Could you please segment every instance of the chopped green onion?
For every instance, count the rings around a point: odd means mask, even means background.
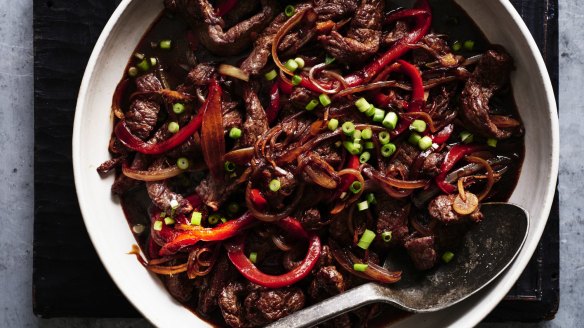
[[[271,81],[277,77],[277,74],[276,70],[271,70],[271,71],[265,74],[264,76],[266,80]]]
[[[453,45],[452,46],[452,50],[455,52],[457,52],[461,50],[462,49],[462,45],[459,41],[455,41]]]
[[[359,143],[361,139],[362,132],[359,130],[355,130],[352,135],[354,143]]]
[[[298,86],[302,81],[303,79],[302,77],[298,75],[294,75],[291,80],[291,81],[294,86]]]
[[[151,56],[150,61],[151,66],[156,66],[158,64],[158,60],[156,58],[152,57]]]
[[[153,226],[153,229],[156,231],[161,231],[163,226],[163,222],[161,221],[156,221]]]
[[[409,128],[411,131],[415,131],[421,133],[425,131],[427,126],[425,121],[417,119],[410,124]]]
[[[472,51],[474,48],[475,42],[472,40],[466,40],[464,43],[464,49],[468,51]]]
[[[202,217],[202,213],[196,211],[192,213],[191,218],[191,224],[194,225],[200,226],[201,224]]]
[[[372,117],[373,122],[382,122],[384,118],[385,114],[385,111],[381,109],[376,108],[374,112],[373,119]]]
[[[374,194],[372,193],[370,193],[366,195],[366,199],[369,205],[370,204],[376,204],[376,199]]]
[[[190,164],[188,159],[184,157],[181,157],[177,159],[177,165],[181,170],[185,170],[189,168]]]
[[[318,100],[314,99],[313,99],[306,105],[305,109],[309,111],[313,110],[314,109],[318,106],[319,102]]]
[[[290,70],[292,72],[296,71],[298,68],[298,63],[293,59],[289,59],[284,65],[286,69]]]
[[[369,110],[371,106],[371,104],[364,98],[359,98],[355,103],[355,104],[359,111],[363,113]]]
[[[364,201],[357,204],[357,206],[359,211],[364,211],[364,210],[368,209],[368,205],[367,201]]]
[[[140,70],[144,71],[148,71],[150,69],[150,65],[148,61],[148,60],[145,59],[143,60],[137,64],[137,66]]]
[[[462,142],[466,144],[472,143],[474,139],[474,135],[471,133],[467,131],[464,131],[460,133],[460,137]]]
[[[208,223],[211,225],[215,225],[220,221],[221,217],[219,214],[213,214],[208,217]]]
[[[389,132],[385,131],[383,131],[379,133],[378,137],[380,142],[384,145],[390,142],[390,136]]]
[[[167,216],[166,213],[167,212],[163,212],[161,213],[160,214],[160,218],[163,218]]]
[[[368,264],[358,263],[353,264],[353,270],[360,272],[364,272],[368,267]]]
[[[174,219],[170,217],[166,217],[164,220],[164,223],[167,225],[171,225],[175,223],[175,220]]]
[[[239,212],[239,208],[240,208],[238,203],[234,202],[233,202],[228,205],[228,211],[233,214],[235,214]]]
[[[234,127],[230,129],[229,136],[232,139],[239,139],[241,137],[242,133],[241,129],[237,128],[238,127]]]
[[[396,126],[398,121],[398,115],[394,112],[388,112],[384,119],[383,118],[382,125],[385,127],[392,130],[395,129]]]
[[[133,226],[132,229],[135,234],[141,234],[143,233],[145,229],[144,225],[140,224],[137,224]]]
[[[228,220],[224,217],[222,217],[221,220],[222,223],[226,223]]]
[[[447,251],[442,255],[442,259],[445,263],[449,263],[453,258],[454,257],[454,253]]]
[[[179,131],[180,127],[178,123],[176,122],[170,122],[168,125],[168,131],[173,134],[177,133]]]
[[[340,141],[335,142],[335,144],[334,144],[337,148],[341,146],[342,145],[342,141],[338,140]]]
[[[332,63],[337,59],[328,55],[326,55],[325,60],[325,64],[328,65],[332,64]]]
[[[326,107],[327,106],[331,104],[331,100],[327,94],[322,94],[319,96],[319,100],[322,105]]]
[[[143,60],[145,57],[145,55],[141,53],[135,53],[134,56],[135,57],[140,60]]]
[[[333,131],[337,129],[339,124],[339,121],[336,119],[331,119],[330,121],[329,119],[328,126],[329,130]]]
[[[418,147],[422,150],[426,150],[432,146],[432,140],[429,136],[425,136],[421,138],[418,143]]]
[[[173,112],[176,114],[182,114],[185,110],[185,108],[183,104],[181,103],[175,103],[173,106]]]
[[[257,252],[251,252],[249,256],[250,261],[255,264],[257,260]]]
[[[346,135],[351,136],[354,134],[355,130],[355,125],[351,122],[346,122],[342,124],[342,130]]]
[[[375,146],[373,142],[372,141],[368,141],[364,143],[364,148],[368,150],[376,149],[375,148]]]
[[[366,112],[365,111],[366,116],[370,117],[374,116],[374,115],[376,111],[376,109],[374,105],[370,105],[369,110],[368,108]]]
[[[134,77],[138,75],[138,69],[135,67],[133,66],[128,69],[128,75],[132,77]]]
[[[498,143],[497,139],[493,138],[488,138],[487,141],[487,145],[494,148],[495,147],[497,147],[497,141]]]
[[[298,57],[294,59],[298,65],[298,68],[302,69],[303,67],[304,69],[305,63],[305,62],[303,58],[299,57]]]
[[[371,139],[373,134],[372,130],[369,128],[365,128],[367,129],[362,130],[361,137],[362,139],[367,140]]]
[[[228,172],[234,172],[236,168],[236,166],[233,162],[227,161],[225,161],[224,165],[224,169]]]
[[[292,17],[294,14],[296,10],[294,6],[290,5],[288,5],[287,7],[286,5],[284,12],[287,17]]]
[[[350,141],[345,141],[344,140],[343,145],[350,154],[355,155],[359,154],[361,150],[361,146],[360,144],[356,144]]]
[[[391,143],[386,143],[388,144],[383,145],[381,149],[381,153],[383,157],[389,157],[395,153],[396,149],[396,148],[395,144]]]
[[[369,152],[365,151],[360,156],[359,160],[361,164],[368,162],[371,157],[371,154]]]
[[[419,134],[414,132],[409,136],[408,141],[410,144],[415,145],[417,146],[419,142],[422,138]]]
[[[276,192],[281,189],[281,184],[279,179],[274,179],[270,181],[269,185],[269,189],[274,192]]]
[[[377,235],[372,231],[368,229],[366,229],[360,239],[357,245],[359,247],[365,250],[367,250]],[[367,201],[363,203],[367,204]]]
[[[172,40],[164,40],[160,41],[160,48],[162,49],[167,50],[171,49],[172,45]]]
[[[354,194],[356,194],[360,192],[362,188],[362,186],[361,182],[357,181],[355,181],[350,185],[349,190]]]
[[[384,231],[381,235],[382,238],[384,242],[390,242],[392,239],[392,231]]]

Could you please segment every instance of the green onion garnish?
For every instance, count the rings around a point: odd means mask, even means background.
[[[369,205],[370,204],[376,204],[376,199],[374,194],[372,193],[370,193],[366,195],[366,199]]]
[[[160,41],[160,48],[162,49],[167,50],[171,49],[172,45],[172,40],[164,40]]]
[[[487,145],[494,148],[495,147],[497,147],[497,141],[498,143],[497,139],[492,138],[488,138],[487,141]]]
[[[460,138],[463,143],[467,144],[472,143],[474,139],[474,135],[471,133],[467,131],[464,131],[460,133]]]
[[[369,152],[365,151],[360,156],[359,160],[361,164],[368,162],[371,157],[371,154]]]
[[[298,63],[293,59],[289,59],[284,65],[286,69],[287,69],[292,72],[296,71],[298,68]]]
[[[383,145],[381,149],[381,153],[383,157],[389,157],[395,153],[396,149],[396,148],[395,144],[391,143],[386,143],[388,144]]]
[[[408,141],[411,144],[417,146],[422,137],[417,133],[414,132],[409,136]]]
[[[141,234],[143,233],[145,229],[144,225],[140,224],[137,224],[133,226],[132,229],[135,234]]]
[[[375,145],[372,141],[368,141],[364,143],[364,148],[368,150],[370,150],[375,149]]]
[[[251,252],[249,256],[250,261],[255,264],[257,260],[257,252]]]
[[[363,113],[370,109],[371,105],[365,98],[359,98],[355,103],[355,104],[359,111]]]
[[[388,112],[382,122],[382,125],[387,128],[392,130],[395,129],[396,126],[398,121],[398,117],[396,113],[394,112]]]
[[[137,65],[138,68],[143,71],[148,71],[150,69],[150,65],[148,61],[149,60],[143,59],[145,60],[140,61]]]
[[[173,134],[177,133],[179,131],[180,127],[178,123],[176,122],[170,122],[168,125],[168,131]]]
[[[365,250],[367,250],[375,238],[376,234],[372,231],[368,229],[367,228],[361,237],[357,245],[359,247]],[[367,204],[366,201],[365,204]]]
[[[229,137],[232,139],[239,139],[241,137],[242,133],[241,129],[237,128],[238,127],[234,127],[230,129],[229,133]]]
[[[429,136],[425,136],[421,138],[418,143],[418,147],[422,150],[426,150],[432,146],[432,140]]]
[[[459,41],[455,41],[453,45],[452,46],[452,50],[455,52],[457,52],[461,50],[462,49],[462,45]]]
[[[336,119],[331,119],[330,121],[329,119],[328,126],[327,124],[329,130],[333,131],[337,129],[339,124],[339,121]]]
[[[185,108],[183,104],[181,103],[175,103],[173,106],[173,112],[176,114],[182,114],[185,110]]]
[[[264,76],[266,80],[271,81],[277,77],[277,72],[275,70],[271,70],[271,71],[265,74]]]
[[[274,192],[278,192],[276,191],[280,190],[281,184],[279,179],[274,179],[270,181],[269,185],[269,189]]]
[[[427,126],[426,122],[422,120],[416,119],[410,124],[409,128],[411,131],[415,131],[421,133],[425,131]]]
[[[350,141],[345,141],[344,140],[343,145],[350,154],[355,155],[359,154],[361,151],[361,146],[360,144],[356,144]]]
[[[161,221],[155,221],[154,226],[153,224],[153,229],[156,231],[161,231],[163,226],[163,222]]]
[[[389,143],[390,139],[390,134],[386,131],[381,131],[378,136],[379,140],[383,145]]]
[[[332,63],[337,59],[328,55],[326,55],[325,60],[325,64],[328,65]]]
[[[319,100],[322,105],[326,107],[327,106],[331,104],[331,100],[327,94],[322,94],[319,96]]]
[[[354,194],[356,194],[360,192],[362,188],[362,184],[358,181],[355,181],[350,185],[349,190]]]
[[[303,67],[304,69],[305,63],[305,62],[303,58],[299,57],[298,57],[294,59],[298,65],[298,68],[302,69]]]
[[[373,117],[375,115],[376,109],[374,105],[370,105],[369,109],[365,112],[366,116],[371,117]]]
[[[319,102],[318,100],[314,99],[313,99],[306,105],[305,109],[309,111],[313,110],[314,109],[318,106]]]
[[[208,217],[208,223],[211,225],[215,225],[220,221],[221,217],[219,214],[213,214]]]
[[[228,220],[224,217],[222,217],[221,220],[222,223],[226,223]]]
[[[382,238],[384,242],[390,242],[392,239],[392,231],[384,231],[381,235]]]
[[[474,48],[475,42],[472,40],[466,40],[463,45],[465,50],[470,51],[472,51]]]
[[[175,223],[175,220],[174,219],[170,217],[166,217],[164,220],[164,223],[167,225],[171,225]]]
[[[284,12],[287,17],[292,17],[296,11],[294,6],[290,5],[288,5],[287,7],[286,5]]]
[[[383,120],[385,115],[385,111],[381,109],[375,108],[374,114],[372,119],[374,123],[375,122],[382,122]]]
[[[225,161],[224,165],[224,169],[228,172],[234,172],[236,168],[236,166],[233,162],[227,161]]]
[[[362,130],[361,137],[362,139],[367,140],[371,139],[373,134],[372,130],[369,128],[365,128],[367,129]]]
[[[181,157],[177,159],[177,165],[181,170],[185,170],[189,168],[190,164],[188,159],[184,157]]]
[[[355,130],[355,125],[351,122],[346,122],[342,124],[342,130],[347,136],[351,136],[354,134]]]
[[[158,64],[158,60],[156,58],[152,57],[151,56],[150,61],[151,66],[156,66]]]
[[[179,206],[179,205],[178,201],[174,198],[170,201],[170,206],[172,210],[176,210]]]
[[[352,138],[353,136],[353,142],[355,143],[359,143],[361,139],[362,132],[359,130],[355,130],[353,133]]]
[[[192,213],[191,218],[191,224],[194,225],[200,226],[201,224],[202,217],[202,213],[196,211]]]
[[[368,205],[367,201],[363,201],[357,204],[357,206],[359,211],[363,211],[367,209],[368,209]]]
[[[138,69],[135,67],[133,66],[128,69],[128,75],[132,77],[136,77],[138,74]]]
[[[353,264],[353,270],[360,272],[364,272],[368,267],[368,264],[358,263]]]
[[[442,259],[445,263],[449,263],[453,258],[454,257],[454,253],[447,251],[442,255]]]
[[[303,79],[302,77],[298,75],[294,75],[291,80],[292,84],[295,86],[299,85],[302,81]]]

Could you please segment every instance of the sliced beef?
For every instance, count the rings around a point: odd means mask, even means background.
[[[319,269],[311,283],[308,289],[308,293],[313,300],[318,302],[330,297],[341,293],[346,290],[346,284],[343,275],[337,270],[335,266],[326,266]]]
[[[271,208],[278,211],[287,206],[286,199],[294,193],[298,185],[297,179],[292,173],[288,172],[284,174],[277,172],[270,166],[265,166],[267,167],[260,172],[259,183],[259,187]],[[275,193],[269,189],[269,184],[273,179],[278,179],[280,182],[280,188]]]
[[[163,87],[161,81],[156,77],[154,73],[144,75],[140,76],[135,79],[136,83],[137,91],[140,92],[156,92],[162,89],[163,89]]]
[[[460,102],[461,112],[465,121],[472,126],[474,131],[486,137],[501,139],[509,138],[512,134],[510,131],[499,129],[491,120],[489,115],[490,111],[489,101],[494,94],[509,83],[509,77],[513,67],[513,61],[510,55],[501,49],[496,50],[490,50],[485,53],[479,61],[472,75],[466,83],[460,97]]]
[[[419,155],[420,151],[415,147],[406,142],[402,142],[402,143],[398,145],[398,148],[386,170],[386,174],[393,176],[398,176],[404,179],[408,178],[410,174],[410,169],[412,165],[416,159]]]
[[[125,156],[119,156],[121,157],[116,157],[108,160],[101,164],[97,169],[98,173],[102,174],[106,174],[110,172],[117,167],[120,166],[125,159]]]
[[[437,176],[440,172],[440,168],[444,159],[445,155],[441,153],[432,153],[427,156],[422,165],[422,173],[427,177],[433,177]]]
[[[221,204],[237,189],[238,185],[237,183],[232,181],[228,182],[222,181],[218,181],[209,174],[203,179],[195,189],[195,191],[203,201],[206,205],[214,209],[214,210],[218,210]]]
[[[242,118],[241,113],[236,108],[240,105],[236,102],[230,102],[224,101],[222,106],[223,122],[223,127],[226,134],[234,127],[241,127],[242,123]]]
[[[225,286],[219,295],[217,302],[223,317],[227,325],[236,328],[247,327],[246,322],[244,310],[240,301],[239,296],[246,291],[244,284],[237,282],[232,282]]]
[[[299,310],[303,308],[305,303],[305,297],[303,292],[300,288],[292,287],[284,288],[268,290],[261,290],[253,291],[244,299],[244,306],[246,313],[246,318],[251,325],[258,326],[265,325],[275,321]]]
[[[119,174],[112,185],[111,190],[113,194],[120,196],[133,189],[140,185],[141,182],[128,177],[123,174]],[[130,168],[136,170],[144,170],[148,168],[150,161],[146,156],[138,152],[130,164]]]
[[[166,179],[161,181],[147,182],[147,188],[148,194],[154,204],[160,209],[169,213],[173,210],[172,205],[173,202],[177,202],[179,206],[174,209],[174,213],[181,214],[185,214],[193,210],[192,205],[181,195],[172,191],[168,185]],[[162,169],[165,165],[167,159],[161,158],[153,163],[148,170],[157,170]]]
[[[409,255],[413,262],[415,267],[419,270],[427,270],[431,268],[436,264],[437,260],[437,253],[436,255],[434,236],[429,236],[427,237],[414,238],[407,241],[404,245]]]
[[[391,198],[384,193],[380,193],[376,195],[377,203],[377,212],[378,214],[376,226],[376,231],[378,235],[382,234],[384,232],[392,232],[392,238],[390,244],[379,239],[379,245],[401,245],[408,235],[409,231],[408,228],[408,218],[410,211],[410,207],[407,203]]]
[[[324,144],[315,149],[315,152],[324,160],[333,167],[337,167],[341,164],[342,158],[340,153],[339,152],[339,148],[335,148],[333,144]]]
[[[435,34],[428,34],[419,41],[421,48],[416,49],[412,52],[413,56],[413,62],[417,65],[422,65],[439,60],[446,66],[452,66],[457,64],[457,62],[452,54],[451,49],[446,40],[440,36]]]
[[[428,211],[431,217],[442,222],[446,224],[456,223],[461,221],[461,219],[465,217],[458,214],[453,210],[452,205],[457,195],[456,193],[451,195],[442,195],[438,196],[431,201],[428,206]],[[467,217],[476,222],[480,222],[483,218],[483,214],[481,213],[479,208]]]
[[[266,114],[255,91],[247,84],[244,88],[244,98],[246,110],[246,117],[243,126],[243,134],[240,139],[240,146],[245,147],[253,146],[260,136],[266,132],[269,127]]]
[[[131,132],[138,137],[144,140],[150,135],[156,124],[158,118],[158,114],[160,110],[160,104],[146,96],[134,100],[130,106],[130,108],[125,114],[126,123]],[[138,92],[155,92],[162,89],[162,85],[159,79],[152,73],[136,78],[136,86]]]
[[[303,87],[295,87],[289,97],[289,100],[296,108],[304,110],[307,104],[318,96],[317,94]]]
[[[397,21],[394,28],[386,33],[383,37],[382,40],[382,44],[385,46],[389,47],[393,45],[393,44],[404,37],[409,33],[407,24],[403,21]]]
[[[215,72],[215,67],[216,67],[214,63],[201,63],[197,65],[189,72],[187,77],[190,82],[197,86],[204,86],[208,85],[212,77]]]
[[[358,1],[350,0],[316,0],[314,10],[317,14],[320,20],[324,21],[327,20],[337,20],[345,18],[354,14],[357,9],[358,5]]]
[[[319,40],[327,51],[329,53],[339,61],[347,63],[359,63],[364,61],[371,57],[378,51],[380,44],[383,12],[385,1],[381,0],[363,0],[357,10],[352,21],[346,37],[334,30],[328,35],[319,36]]]
[[[199,295],[197,309],[200,312],[204,314],[209,314],[217,308],[217,300],[219,295],[228,282],[235,277],[235,273],[228,259],[224,254],[217,261],[213,269],[212,274],[205,276],[202,287],[199,291]]]
[[[311,208],[302,212],[300,216],[298,216],[300,222],[305,229],[310,230],[314,230],[319,229],[322,227],[321,216],[320,211],[316,208]]]
[[[347,221],[348,219],[347,215],[348,211],[343,211],[331,219],[331,223],[329,227],[329,233],[332,238],[340,244],[348,244],[352,243],[353,239],[353,234],[349,230]]]
[[[171,295],[181,302],[184,303],[190,300],[193,295],[194,285],[193,281],[188,279],[187,275],[183,273],[172,275],[164,275],[164,282],[167,289]]]

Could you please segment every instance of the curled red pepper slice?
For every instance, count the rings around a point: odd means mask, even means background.
[[[454,129],[454,125],[453,124],[449,124],[436,134],[432,135],[431,136],[433,143],[440,145],[444,143],[449,139],[452,134]]]
[[[415,66],[403,60],[396,61],[401,65],[400,70],[409,76],[412,83],[412,97],[410,103],[408,107],[408,112],[419,112],[424,103],[424,87],[422,78],[420,70]]]
[[[160,251],[160,256],[165,256],[173,254],[185,247],[191,246],[200,241],[218,241],[227,239],[237,235],[243,230],[249,227],[257,221],[248,211],[240,217],[240,218],[220,224],[213,228],[207,228],[199,226],[185,225],[178,225],[177,228],[186,230],[181,232],[175,232],[175,234],[171,241],[164,245]]]
[[[465,156],[474,152],[484,149],[484,146],[476,145],[456,145],[451,148],[446,155],[444,161],[441,166],[439,175],[435,179],[437,186],[444,192],[448,194],[454,193],[457,190],[456,187],[446,182],[445,179],[448,173],[455,165],[458,162]]]
[[[267,204],[267,201],[259,189],[251,189],[250,195],[251,199],[251,200],[255,205],[256,208],[260,209],[264,209]]]
[[[316,264],[320,256],[321,250],[321,243],[319,237],[315,234],[308,234],[302,229],[309,241],[309,245],[307,253],[305,257],[302,261],[299,266],[284,274],[275,276],[266,274],[260,271],[250,260],[245,254],[245,236],[239,236],[229,241],[225,245],[229,258],[233,264],[243,276],[253,283],[269,288],[280,288],[289,286],[303,279],[309,274]],[[287,221],[291,225],[296,226],[292,221],[298,222],[292,218],[287,218],[280,221]]]
[[[152,144],[145,142],[131,133],[125,121],[125,120],[120,121],[116,126],[114,131],[118,139],[127,147],[133,150],[144,154],[157,155],[164,153],[181,145],[191,136],[201,128],[203,117],[211,99],[214,99],[214,92],[220,92],[220,88],[216,87],[210,87],[206,102],[201,107],[198,112],[187,125],[180,129],[175,135],[164,141],[158,143]]]

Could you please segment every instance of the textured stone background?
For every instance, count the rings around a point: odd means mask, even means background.
[[[37,319],[32,312],[32,294],[31,289],[32,269],[33,193],[33,61],[32,0],[0,0],[0,150],[2,154],[0,158],[0,223],[0,327],[147,327],[151,326],[145,321],[138,319]],[[584,197],[580,194],[583,183],[584,154],[579,139],[584,137],[584,121],[582,114],[584,99],[584,34],[584,8],[579,0],[560,0],[560,95],[561,161],[560,165],[561,219],[561,305],[556,319],[550,322],[535,324],[485,324],[480,327],[579,327],[584,321],[584,297],[582,293],[584,289],[584,231],[583,215]]]

